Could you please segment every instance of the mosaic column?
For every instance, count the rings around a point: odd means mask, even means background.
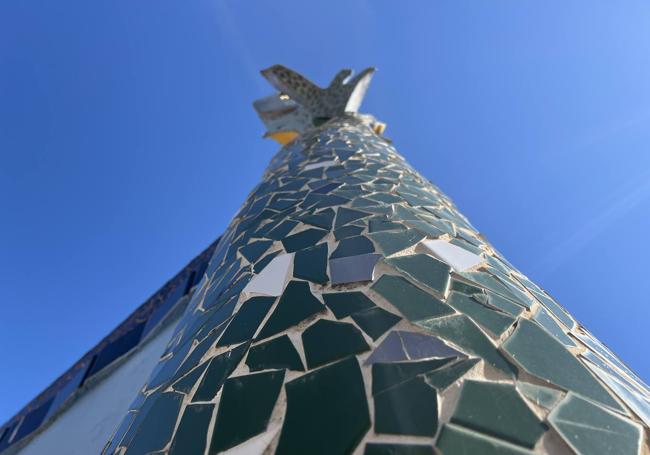
[[[325,90],[280,65],[262,72],[280,93],[254,103],[271,137],[284,144],[222,237],[209,266],[156,369],[102,453],[107,454],[274,454],[457,455],[523,454],[648,455],[649,387],[545,292],[505,260],[438,189],[414,170],[382,135],[385,126],[371,116],[356,113],[374,71],[370,68],[355,78],[343,70]]]

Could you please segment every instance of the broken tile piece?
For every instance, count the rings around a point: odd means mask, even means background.
[[[457,346],[464,351],[482,358],[489,364],[507,374],[514,374],[516,370],[501,354],[486,335],[465,315],[460,314],[421,322],[418,325],[428,330],[433,334],[442,338]]]
[[[252,339],[258,327],[268,312],[275,301],[276,297],[252,297],[243,303],[239,310],[238,310],[217,344],[217,346],[225,346],[240,343]]]
[[[312,293],[307,282],[299,281],[291,281],[287,286],[278,303],[275,309],[268,319],[258,335],[257,339],[261,340],[281,332],[320,312],[325,311],[325,307],[320,302]]]
[[[368,235],[379,247],[384,253],[387,256],[391,255],[414,245],[421,241],[426,235],[414,229],[408,229],[404,231],[394,232],[379,232]]]
[[[354,313],[374,307],[374,303],[364,294],[358,291],[352,292],[328,293],[322,294],[325,304],[334,314],[337,319],[341,319]]]
[[[286,237],[281,241],[288,254],[311,246],[317,243],[328,234],[328,231],[320,229],[310,228],[299,232]]]
[[[383,391],[374,396],[375,412],[375,431],[378,433],[434,437],[438,424],[438,406],[436,390],[426,384],[422,378],[416,377]]]
[[[287,408],[281,434],[275,455],[309,454],[314,455],[324,455],[352,453],[370,427],[370,418],[362,374],[357,360],[354,356],[304,375],[286,384]]]
[[[524,396],[536,405],[549,409],[553,408],[558,401],[562,398],[562,392],[546,387],[524,382],[517,382],[517,388],[522,394]]]
[[[351,316],[355,323],[369,336],[374,340],[378,339],[382,335],[401,320],[400,317],[385,310],[379,307],[373,307],[366,310],[360,311],[353,314]]]
[[[341,227],[351,222],[372,215],[369,213],[343,207],[339,207],[337,210],[337,215],[335,223],[335,228]]]
[[[427,240],[421,243],[437,257],[451,266],[456,271],[464,271],[476,266],[484,262],[484,259],[477,255],[463,248],[443,240]]]
[[[303,169],[304,171],[308,171],[321,168],[332,166],[336,164],[336,160],[328,160],[319,162],[315,163],[312,163],[305,165]]]
[[[371,364],[377,362],[393,362],[405,360],[415,360],[429,358],[439,358],[463,356],[463,354],[453,349],[446,345],[439,339],[431,336],[413,332],[399,331],[392,331],[386,337],[365,362],[365,364]]]
[[[520,319],[514,332],[501,346],[529,373],[556,385],[576,392],[585,397],[619,410],[620,406],[612,397],[576,358],[559,342],[537,324],[525,319]]]
[[[383,275],[372,285],[371,289],[386,299],[392,305],[396,308],[408,319],[413,322],[446,315],[453,313],[453,309],[441,301],[413,285],[405,279],[401,277],[390,275]]]
[[[328,248],[327,243],[323,243],[316,246],[295,252],[293,274],[294,278],[304,279],[315,283],[324,284],[328,282],[327,267],[327,262]]]
[[[140,412],[145,412],[138,424],[138,430],[124,454],[133,455],[147,453],[163,449],[168,443],[171,438],[173,431],[182,403],[183,395],[172,392],[159,393],[153,401],[149,410]]]
[[[206,436],[214,408],[214,404],[195,404],[186,406],[175,434],[169,451],[169,455],[203,455],[207,442]]]
[[[371,241],[367,237],[359,235],[360,236],[351,237],[340,240],[338,246],[330,256],[330,260],[352,256],[364,255],[374,252],[374,247]]]
[[[543,424],[527,406],[512,384],[498,383],[470,380],[465,380],[451,422],[492,436],[501,439],[530,448],[533,448],[546,429]]]
[[[380,254],[371,253],[329,260],[329,264],[332,284],[342,284],[374,280],[374,272],[375,266],[381,257]]]
[[[293,254],[283,254],[273,258],[269,264],[258,274],[253,276],[242,292],[249,294],[254,293],[269,296],[278,296],[282,293],[292,262]]]
[[[273,440],[280,429],[280,425],[277,425],[268,427],[267,431],[248,440],[222,453],[224,455],[264,455],[266,450]]]
[[[297,371],[304,371],[304,367],[301,359],[293,344],[287,335],[283,335],[266,342],[251,347],[247,356],[246,363],[251,371],[258,371],[268,369],[287,369]]]
[[[444,295],[448,285],[450,276],[450,269],[448,265],[432,257],[425,254],[416,254],[412,255],[400,256],[386,259],[385,262],[416,281],[436,291],[441,295]]]
[[[640,450],[642,432],[640,426],[614,414],[570,392],[565,398],[551,413],[548,418],[549,422],[560,434],[567,443],[580,455],[637,455]]]
[[[304,331],[302,335],[303,345],[308,368],[312,369],[348,356],[366,351],[370,349],[363,336],[359,330],[353,325],[348,323],[320,319]]]
[[[467,359],[461,360],[448,366],[431,372],[424,375],[425,381],[430,385],[440,391],[445,389],[456,382],[475,366],[480,360],[473,358],[471,359]]]
[[[435,359],[415,361],[396,362],[386,363],[372,363],[372,394],[375,395],[395,385],[411,379],[416,376],[438,369],[446,365],[455,360],[454,358],[445,358],[441,359]]]
[[[428,445],[416,444],[377,443],[367,442],[363,455],[434,455],[433,447]]]
[[[272,371],[230,378],[224,384],[215,423],[210,449],[210,453],[216,453],[235,446],[265,431],[267,427],[284,379],[284,371]]]
[[[250,343],[244,343],[236,347],[211,359],[202,380],[199,385],[192,398],[192,402],[205,401],[211,401],[216,395],[229,375],[233,372],[246,352]]]
[[[467,315],[478,324],[493,334],[498,337],[506,331],[514,323],[514,318],[507,314],[499,312],[479,303],[475,300],[459,292],[451,292],[447,300],[448,304],[459,312]]]
[[[561,343],[568,347],[575,347],[576,345],[574,341],[567,335],[563,329],[550,315],[541,305],[532,319],[537,322]]]
[[[245,246],[240,248],[240,253],[251,263],[257,261],[268,249],[273,243],[273,241],[267,240],[258,240],[260,241],[255,241]]]
[[[532,455],[535,453],[525,449],[498,439],[485,435],[451,424],[443,425],[443,427],[435,445],[442,455]]]

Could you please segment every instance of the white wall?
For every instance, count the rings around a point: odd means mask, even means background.
[[[87,391],[40,434],[19,451],[17,455],[92,455],[99,454],[106,442],[120,422],[137,393],[148,378],[163,351],[173,332],[177,321],[172,321],[169,325],[143,346],[141,350],[128,359],[99,383]]]

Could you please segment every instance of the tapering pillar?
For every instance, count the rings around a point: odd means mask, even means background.
[[[324,454],[408,455],[431,454],[532,454],[629,455],[648,454],[649,390],[642,380],[579,324],[562,306],[504,259],[437,188],[415,171],[382,135],[385,126],[374,118],[357,112],[374,70],[369,69],[354,78],[345,70],[325,90],[280,65],[262,72],[279,92],[254,104],[271,137],[284,144],[222,237],[207,270],[158,365],[105,449],[104,454]]]

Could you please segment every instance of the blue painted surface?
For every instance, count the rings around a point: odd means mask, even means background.
[[[640,346],[646,345],[650,298],[644,288],[648,271],[650,212],[650,60],[648,56],[650,3],[632,0],[624,5],[588,2],[409,2],[407,6],[387,1],[330,1],[319,9],[300,2],[168,1],[26,1],[0,4],[0,343],[2,350],[0,422],[13,415],[222,232],[278,147],[260,139],[263,129],[250,104],[253,99],[273,92],[256,71],[281,62],[325,85],[339,68],[379,67],[363,108],[388,123],[387,135],[414,166],[448,193],[478,229],[516,266],[556,297],[568,310],[647,381],[650,377],[650,361]]]

